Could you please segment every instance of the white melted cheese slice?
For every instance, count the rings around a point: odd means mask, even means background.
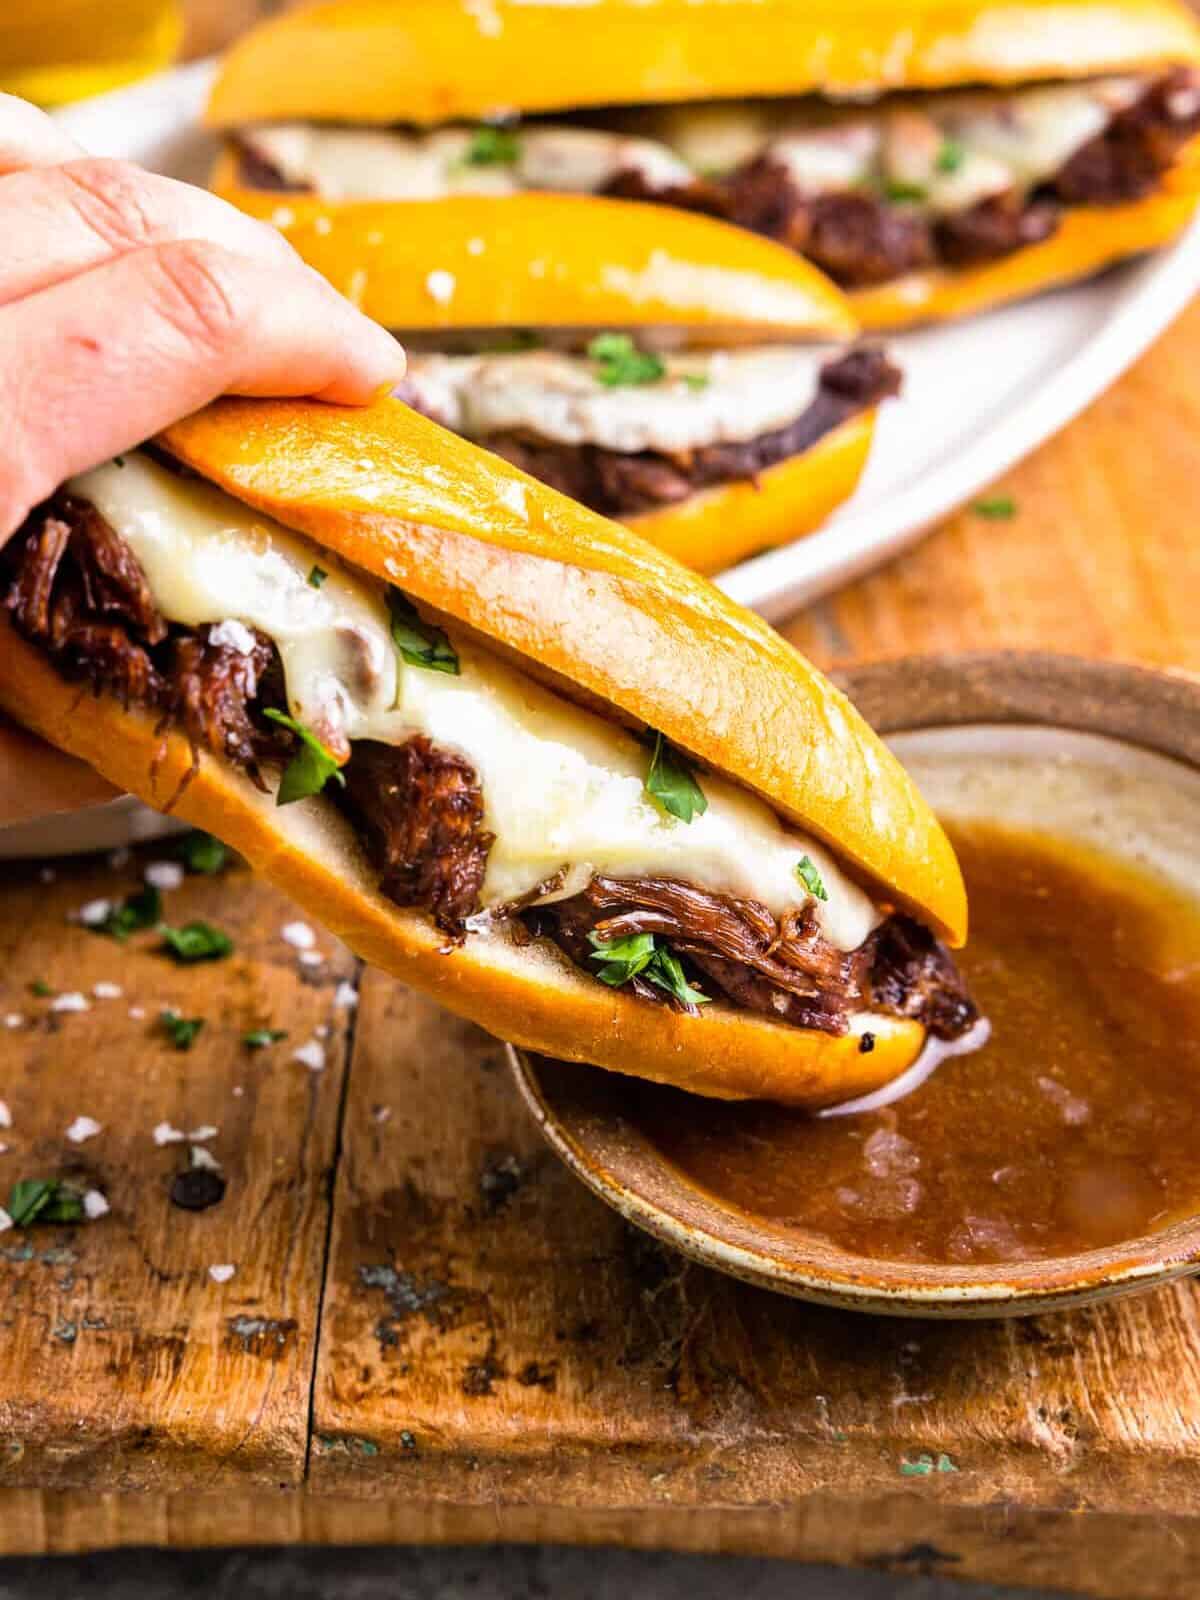
[[[341,566],[331,554],[206,484],[179,477],[137,453],[73,479],[69,491],[91,502],[133,550],[162,614],[181,625],[222,624],[236,649],[237,626],[258,629],[276,643],[282,660],[291,714],[334,748],[363,737],[398,745],[417,733],[460,753],[477,771],[485,807],[485,826],[496,835],[481,896],[485,909],[525,895],[562,868],[569,872],[561,894],[580,891],[592,874],[672,876],[708,890],[757,899],[778,916],[809,900],[796,875],[797,863],[807,854],[821,875],[829,900],[812,902],[823,932],[840,950],[856,949],[881,919],[870,899],[841,870],[829,851],[787,826],[762,801],[724,779],[705,773],[700,779],[709,807],[689,824],[666,815],[643,789],[649,753],[629,732],[553,693],[472,644],[455,639],[462,672],[458,677],[399,663],[390,638],[385,590],[370,577]],[[318,588],[307,581],[318,563],[328,574]]]
[[[1027,191],[1048,179],[1138,97],[1146,79],[1127,75],[1054,85],[885,98],[866,109],[849,111],[810,100],[648,107],[605,115],[603,128],[536,122],[512,129],[514,160],[475,165],[467,159],[476,135],[470,128],[450,127],[427,132],[326,127],[302,123],[268,124],[247,128],[241,138],[288,179],[330,199],[431,199],[459,193],[504,194],[533,189],[586,193],[602,190],[620,173],[639,173],[653,190],[729,173],[760,155],[782,165],[803,193],[813,195],[892,183],[919,192],[906,202],[935,214],[949,214],[1006,191]]]
[[[609,386],[600,380],[597,363],[586,356],[541,349],[513,354],[411,355],[406,380],[423,410],[454,431],[474,440],[516,429],[568,445],[588,444],[619,452],[652,450],[673,454],[725,442],[741,442],[789,425],[805,411],[817,394],[820,368],[833,352],[813,347],[772,346],[752,349],[663,355],[664,376],[651,384]]]
[[[435,199],[458,194],[502,195],[530,189],[588,194],[602,189],[621,172],[638,172],[655,189],[690,183],[693,175],[687,164],[661,143],[618,132],[546,124],[522,129],[513,137],[514,160],[470,161],[476,135],[471,129],[453,127],[425,133],[332,127],[292,123],[262,125],[246,129],[241,137],[248,148],[274,166],[289,182],[311,188],[324,199],[402,200]]]

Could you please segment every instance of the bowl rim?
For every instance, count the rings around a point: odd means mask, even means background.
[[[878,1260],[845,1253],[835,1265],[805,1260],[803,1235],[775,1232],[694,1182],[665,1159],[638,1126],[620,1114],[613,1088],[621,1078],[589,1068],[550,1063],[510,1045],[506,1050],[516,1086],[551,1148],[582,1181],[626,1219],[694,1259],[764,1288],[831,1305],[888,1315],[979,1317],[1030,1314],[1136,1292],[1200,1268],[1200,1212],[1135,1239],[1079,1254],[977,1269]],[[957,726],[1010,724],[1096,734],[1182,762],[1200,772],[1200,677],[1186,672],[1043,652],[991,651],[907,656],[865,663],[831,674],[884,736]],[[570,1094],[571,1073],[586,1075],[576,1081],[599,1086],[600,1107],[585,1087],[582,1104]]]

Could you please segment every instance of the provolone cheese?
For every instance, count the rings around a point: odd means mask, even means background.
[[[663,355],[664,376],[654,383],[610,386],[602,381],[597,363],[586,356],[546,350],[504,354],[410,356],[406,382],[423,411],[456,432],[478,441],[500,432],[519,430],[568,445],[589,444],[619,452],[654,450],[668,453],[745,440],[787,426],[803,413],[816,396],[820,368],[831,352],[812,347],[770,346],[756,349]]]
[[[870,899],[840,869],[829,851],[786,826],[763,801],[707,772],[700,778],[709,807],[688,824],[667,815],[645,792],[648,750],[621,727],[574,705],[466,641],[454,639],[462,671],[455,677],[401,663],[391,642],[385,590],[373,578],[341,566],[329,553],[210,486],[176,476],[140,454],[73,479],[70,491],[91,502],[134,551],[162,614],[181,625],[255,628],[276,642],[283,663],[290,713],[336,751],[363,737],[397,745],[419,733],[465,756],[479,776],[487,828],[496,835],[481,896],[485,909],[524,896],[562,868],[569,874],[561,892],[579,891],[593,874],[670,876],[712,891],[755,898],[779,916],[809,900],[795,870],[806,854],[820,873],[829,899],[813,903],[823,932],[841,950],[857,949],[880,919]],[[318,587],[308,581],[317,564],[328,573]]]

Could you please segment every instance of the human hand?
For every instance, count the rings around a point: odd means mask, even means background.
[[[258,395],[308,395],[345,404],[363,403],[404,376],[402,348],[305,266],[279,234],[206,192],[120,162],[91,158],[49,118],[23,101],[0,94],[0,531],[0,545],[63,480],[135,445],[224,392]],[[110,796],[98,776],[15,730],[0,727],[0,824]]]

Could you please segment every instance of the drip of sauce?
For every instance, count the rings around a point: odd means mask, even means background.
[[[1200,1122],[1200,905],[1163,881],[1108,854],[992,823],[949,828],[966,876],[972,911],[971,942],[958,959],[992,1031],[980,1049],[942,1064],[906,1096],[870,1111],[817,1119],[764,1104],[725,1105],[646,1085],[636,1093],[632,1114],[670,1161],[721,1201],[856,1255],[896,1261],[964,1265],[1038,1260],[1120,1244],[1200,1209],[1200,1177],[1194,1134]]]

